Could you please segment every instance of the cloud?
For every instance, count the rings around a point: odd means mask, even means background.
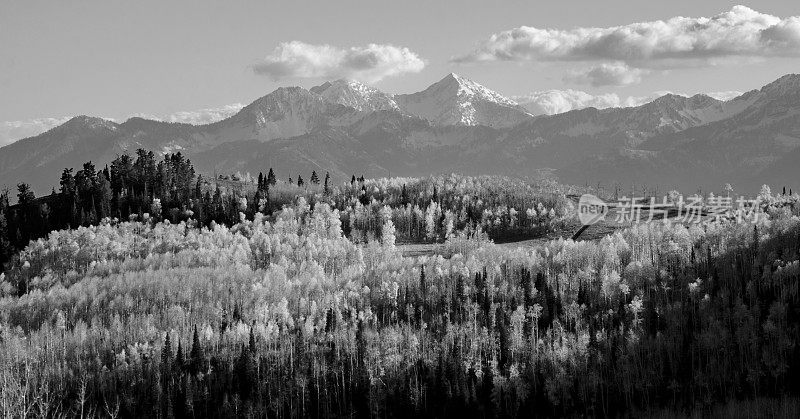
[[[166,122],[185,123],[195,125],[201,125],[216,122],[227,118],[239,112],[244,106],[240,103],[236,103],[216,108],[209,108],[191,111],[180,111],[159,117],[147,116],[147,118]]]
[[[512,97],[516,101],[534,115],[551,115],[591,107],[602,109],[608,108],[640,106],[672,92],[666,91],[658,91],[646,96],[629,96],[623,99],[615,93],[610,93],[595,95],[582,91],[570,89],[564,90],[553,90],[534,92],[527,95]]]
[[[0,122],[0,147],[10,144],[19,139],[34,136],[42,133],[62,124],[70,119],[70,117],[61,117],[59,118],[39,118],[21,121],[10,121]]]
[[[354,79],[366,82],[376,82],[386,77],[407,73],[417,73],[425,67],[425,63],[418,55],[407,48],[389,45],[369,44],[363,48],[358,46],[345,49],[327,45],[314,45],[296,41],[282,43],[268,56],[253,66],[253,70],[256,74],[268,76],[275,81],[287,78],[319,78],[330,79],[343,78]]]
[[[549,115],[567,112],[572,110],[590,107],[595,107],[600,109],[619,106],[620,102],[618,95],[611,93],[596,96],[582,91],[569,89],[565,90],[552,90],[537,92],[533,92],[527,95],[512,97],[516,101],[534,115],[540,115],[544,114]]]
[[[782,18],[758,12],[744,6],[734,6],[731,10],[709,18],[674,17],[667,20],[633,23],[627,25],[603,28],[581,27],[567,30],[555,29],[546,29],[524,26],[494,34],[471,52],[453,59],[457,62],[508,61],[621,61],[636,67],[688,65],[688,61],[705,60],[713,58],[742,57],[800,56],[800,16]]]
[[[580,84],[587,84],[594,87],[605,86],[623,86],[640,83],[642,76],[649,71],[636,68],[632,68],[623,62],[616,62],[612,63],[604,63],[584,70],[568,72],[563,81]]]
[[[735,98],[742,95],[744,93],[740,91],[721,91],[717,92],[710,92],[706,94],[713,98],[723,101],[727,101]]]

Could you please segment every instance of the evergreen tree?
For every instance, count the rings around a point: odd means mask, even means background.
[[[256,352],[256,346],[254,332],[255,324],[254,322],[250,329],[249,334],[249,340],[248,345],[249,351],[253,354],[257,353]]]
[[[4,264],[8,261],[13,252],[13,249],[9,233],[7,215],[9,210],[8,199],[8,192],[6,189],[0,196],[0,272],[3,272],[4,268]]]
[[[23,208],[32,205],[35,199],[35,194],[27,183],[20,183],[17,185],[18,195],[17,193],[18,201],[18,205]]]
[[[183,352],[182,345],[181,341],[179,340],[177,349],[176,350],[175,361],[174,366],[180,370],[178,371],[182,371],[186,364],[186,361],[185,356]]]
[[[423,264],[420,268],[420,279],[419,277],[420,285],[420,290],[422,298],[425,299],[427,291],[427,287],[425,271],[425,267]]]
[[[326,195],[330,193],[329,183],[330,179],[330,177],[329,172],[326,172],[326,175],[324,181],[324,192]]]
[[[161,354],[161,363],[162,381],[164,386],[167,387],[167,392],[169,392],[169,383],[172,373],[172,361],[173,363],[170,336],[167,332],[165,339],[162,349]]]
[[[172,359],[170,336],[167,332],[161,354],[161,361],[163,368],[168,370],[171,364]]]
[[[254,352],[250,351],[243,345],[241,347],[240,353],[236,361],[235,372],[239,392],[243,400],[248,400],[256,383],[257,378],[254,356]]]
[[[65,168],[62,173],[60,181],[60,191],[62,196],[71,198],[74,197],[76,190],[75,180],[72,174],[74,169],[70,168]]]
[[[111,212],[111,206],[112,192],[110,183],[105,172],[104,172],[96,176],[98,177],[95,197],[95,201],[97,205],[97,211],[100,219],[110,216]]]
[[[304,186],[304,182],[301,175],[298,175],[298,177],[297,186],[300,187]]]
[[[267,184],[275,186],[277,180],[272,168],[270,168],[266,179]]]
[[[35,194],[27,183],[19,183],[17,186],[18,209],[19,208],[16,225],[20,232],[15,235],[20,247],[36,237],[37,231],[37,222],[36,217],[38,212],[35,206]]]
[[[195,374],[204,371],[205,360],[202,346],[199,340],[199,336],[197,326],[195,325],[194,329],[192,345],[189,362],[190,364],[190,373]]]
[[[316,171],[312,171],[310,182],[314,185],[318,185],[320,182],[317,174]]]

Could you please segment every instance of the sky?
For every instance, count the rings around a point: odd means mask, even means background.
[[[723,99],[759,87],[787,73],[800,71],[800,2],[760,0],[757,4],[711,0],[658,2],[606,1],[417,1],[209,1],[201,0],[73,1],[7,0],[0,2],[0,145],[40,132],[79,114],[122,120],[134,115],[200,124],[222,118],[280,86],[295,85],[310,87],[338,77],[357,79],[392,94],[419,91],[453,71],[523,103],[531,101],[545,114],[586,106],[626,106],[668,91],[681,94],[710,93]]]

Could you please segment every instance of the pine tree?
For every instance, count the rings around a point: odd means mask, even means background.
[[[420,284],[420,288],[421,294],[423,299],[425,299],[427,290],[427,287],[425,271],[425,266],[421,264],[420,271],[420,279],[419,277]]]
[[[320,182],[317,174],[316,171],[312,171],[310,182],[315,185],[318,185]]]
[[[333,307],[332,307],[327,310],[326,315],[326,321],[325,332],[327,333],[335,331],[336,327],[336,315],[334,312]]]
[[[301,175],[298,175],[297,186],[299,187],[303,187],[304,183],[304,182]]]
[[[17,196],[19,206],[23,208],[32,204],[35,199],[35,195],[31,188],[29,184],[25,183],[19,183],[17,186],[18,192]]]
[[[266,179],[267,184],[271,185],[275,185],[277,181],[274,173],[272,168],[270,168]]]
[[[172,361],[171,347],[170,336],[167,332],[165,339],[161,354],[161,359],[162,367],[166,370],[168,370]]]
[[[326,175],[324,181],[324,192],[326,195],[330,193],[329,183],[330,179],[330,177],[329,172],[326,172]]]
[[[248,348],[251,353],[254,354],[256,353],[256,348],[255,337],[254,332],[255,324],[254,322],[250,329],[249,333],[249,337]]]
[[[351,182],[350,181],[351,185],[355,184],[356,180],[356,179],[355,175],[352,175]]]
[[[0,196],[0,272],[4,271],[4,264],[8,261],[12,254],[13,250],[9,233],[7,216],[8,212],[8,191],[4,191]]]
[[[97,204],[97,211],[100,219],[110,216],[111,210],[111,203],[112,193],[110,183],[104,171],[98,177],[95,196],[95,200]]]
[[[60,181],[60,190],[61,194],[65,197],[73,197],[75,193],[75,180],[72,174],[73,170],[72,168],[65,168],[62,173]]]
[[[533,295],[534,293],[532,281],[532,276],[530,271],[523,268],[521,275],[522,277],[522,283],[524,302],[524,306],[526,311],[533,306],[534,302]]]
[[[257,379],[256,368],[254,358],[254,352],[250,351],[242,344],[240,352],[235,365],[235,371],[239,392],[242,398],[246,400],[249,399]]]
[[[199,340],[199,336],[197,326],[195,325],[194,329],[192,346],[190,354],[190,370],[192,374],[196,374],[204,370],[205,357],[204,359],[203,349]]]
[[[178,345],[176,351],[174,366],[177,372],[182,372],[184,367],[185,367],[185,359],[181,343],[179,339]]]
[[[160,366],[162,374],[162,382],[165,385],[167,393],[169,394],[169,385],[172,369],[172,358],[170,336],[167,332],[165,339],[164,344],[162,348],[161,355],[161,364]]]

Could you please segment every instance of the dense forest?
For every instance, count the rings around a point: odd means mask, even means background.
[[[345,234],[356,242],[366,242],[375,238],[379,232],[383,217],[390,216],[396,226],[398,240],[410,242],[441,242],[454,232],[466,229],[481,230],[495,240],[537,236],[557,228],[570,214],[572,203],[564,197],[567,192],[576,193],[582,189],[565,187],[549,181],[541,181],[534,184],[503,177],[436,176],[424,178],[365,179],[354,175],[349,183],[334,185],[327,172],[322,180],[313,169],[305,182],[301,174],[287,181],[279,180],[271,168],[255,177],[239,174],[225,175],[209,178],[196,174],[191,162],[180,153],[164,155],[159,162],[154,153],[139,149],[133,157],[124,153],[100,170],[90,161],[78,170],[67,167],[57,181],[59,188],[48,195],[37,198],[27,184],[18,184],[15,206],[10,205],[9,191],[0,194],[0,268],[17,251],[33,240],[47,235],[50,231],[95,225],[104,220],[129,220],[133,217],[140,220],[146,215],[158,221],[167,219],[174,223],[190,220],[198,227],[209,226],[213,223],[231,226],[240,221],[240,214],[251,221],[257,212],[269,216],[286,205],[291,205],[299,195],[312,205],[323,201],[339,211]]]
[[[534,248],[496,246],[478,229],[453,231],[434,256],[404,257],[397,249],[396,211],[384,205],[364,242],[349,239],[344,231],[362,228],[357,220],[349,228],[338,208],[300,196],[270,216],[257,212],[249,219],[244,201],[238,222],[231,225],[135,216],[125,221],[106,219],[94,225],[58,231],[31,242],[13,258],[0,282],[0,410],[3,416],[222,417],[478,416],[483,417],[618,416],[649,412],[707,412],[723,403],[746,403],[742,415],[798,413],[800,342],[800,218],[796,196],[764,197],[765,216],[754,223],[718,222],[692,225],[649,223],[623,230],[594,243],[558,239]],[[359,207],[364,191],[402,201],[415,193],[405,180],[353,183],[352,206]],[[480,184],[483,191],[493,182],[453,177],[456,185]],[[436,186],[437,201],[447,201],[450,188]]]

